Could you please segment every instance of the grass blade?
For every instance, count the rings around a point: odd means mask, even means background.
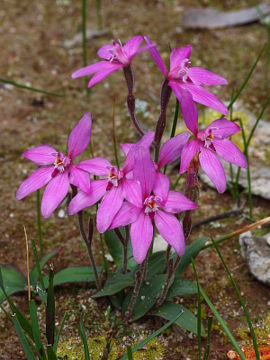
[[[135,352],[143,347],[149,342],[157,336],[164,331],[174,323],[183,313],[184,312],[179,312],[176,316],[162,327],[156,331],[144,340],[142,341],[138,344],[132,349],[131,350],[132,353],[136,353]],[[119,360],[125,360],[129,359],[128,356],[128,354],[126,354]]]
[[[12,315],[12,321],[15,327],[24,352],[28,360],[35,360],[35,357],[31,349],[23,332],[19,321],[18,320],[16,316],[16,314],[15,313],[13,317]]]
[[[242,92],[247,84],[255,69],[259,61],[265,50],[265,45],[264,45],[257,58],[255,62],[251,68],[248,74],[244,80],[242,84],[236,94],[233,98],[228,106],[228,109],[230,109]]]
[[[41,342],[40,332],[36,305],[34,300],[30,300],[29,303],[30,316],[33,334],[35,346],[36,348],[37,354],[43,354],[44,356],[45,352],[43,346]]]
[[[49,345],[53,346],[54,345],[55,327],[55,307],[54,286],[53,281],[54,277],[54,273],[52,269],[50,269],[49,276],[49,285],[47,293],[46,315],[46,336],[48,344]]]
[[[9,84],[15,86],[15,87],[27,90],[34,92],[36,92],[44,94],[50,96],[64,97],[66,95],[59,93],[51,92],[41,89],[33,87],[23,84],[21,84],[11,80],[0,78],[0,83]]]
[[[101,0],[96,0],[97,17],[98,25],[98,30],[101,31],[103,27],[102,20],[101,5]]]
[[[132,350],[130,346],[128,346],[127,349],[128,360],[133,360]]]
[[[62,332],[63,327],[68,314],[66,310],[66,312],[64,314],[62,321],[60,325],[60,327],[57,333],[53,347],[54,352],[55,352],[56,354],[58,345],[60,337],[60,336]]]
[[[252,339],[255,352],[257,360],[261,360],[260,359],[256,337],[253,326],[246,307],[243,299],[235,281],[223,258],[221,253],[219,249],[214,240],[212,240],[215,248],[224,267],[230,280],[233,285],[244,312],[249,328]]]
[[[191,260],[196,280],[198,293],[198,302],[197,325],[197,329],[198,347],[198,360],[201,360],[202,355],[201,342],[201,320],[202,322],[201,315],[201,297],[200,290],[199,281],[198,277],[194,260],[193,261],[193,257]]]
[[[37,190],[37,219],[38,235],[39,245],[41,257],[43,257],[43,253],[42,236],[41,219],[40,202],[40,190]]]
[[[207,331],[207,343],[204,354],[203,360],[208,360],[210,352],[210,347],[211,331],[212,327],[213,319],[211,316],[209,319],[208,317],[207,326],[208,330]]]
[[[45,287],[42,274],[41,271],[40,263],[37,252],[36,246],[34,240],[31,239],[32,250],[33,250],[36,266],[36,267],[38,274],[41,285],[42,290],[45,291]]]
[[[80,325],[80,333],[84,348],[85,358],[85,360],[90,360],[89,350],[86,337],[84,328],[83,324],[83,320],[81,318]]]
[[[201,287],[200,286],[200,291],[208,306],[216,318],[234,347],[236,351],[239,355],[241,360],[246,360],[240,348],[235,339],[231,333],[228,327],[208,297]]]

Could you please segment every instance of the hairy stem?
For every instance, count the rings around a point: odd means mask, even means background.
[[[123,274],[127,273],[128,254],[128,250],[129,232],[129,228],[127,225],[125,228],[125,237],[123,245],[123,255],[122,272]]]
[[[168,265],[168,274],[167,279],[164,285],[160,296],[156,303],[158,307],[160,307],[166,299],[171,282],[172,279],[174,274],[174,264],[173,259],[170,259]]]

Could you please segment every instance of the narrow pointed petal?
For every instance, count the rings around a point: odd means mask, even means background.
[[[54,170],[54,167],[43,167],[45,168],[40,168],[36,170],[25,180],[22,183],[17,191],[16,196],[17,199],[20,200],[32,193],[41,188],[49,182],[52,178],[51,176]]]
[[[240,167],[247,169],[247,161],[244,155],[236,145],[231,141],[227,139],[219,140],[215,140],[215,138],[212,142],[217,153],[220,156],[226,161]]]
[[[197,109],[192,96],[189,91],[185,90],[184,89],[181,93],[180,101],[181,109],[184,119],[186,125],[189,130],[196,136],[196,135],[198,131],[198,114]]]
[[[123,199],[124,199],[122,186],[117,186],[119,187],[114,187],[109,191],[105,194],[99,206],[97,213],[97,229],[99,233],[104,233],[110,226],[114,217],[120,209],[123,203]]]
[[[68,143],[68,154],[71,159],[73,159],[83,152],[87,147],[89,143],[91,135],[92,125],[91,113],[85,113],[81,119],[75,127],[74,127],[69,136]]]
[[[189,210],[193,210],[198,208],[197,204],[196,204],[181,193],[177,191],[169,191],[167,199],[163,207],[166,212],[174,213],[178,213]]]
[[[71,184],[77,187],[81,190],[87,193],[90,191],[90,177],[89,173],[76,167],[75,165],[74,165],[70,167],[70,177],[69,179]]]
[[[107,159],[101,157],[98,157],[83,161],[77,164],[76,167],[88,172],[88,173],[99,176],[105,176],[109,174],[109,170],[112,165],[111,164]]]
[[[160,234],[164,239],[166,241],[172,246],[179,256],[183,255],[185,251],[185,242],[183,230],[181,225],[178,219],[173,215],[166,213],[162,211],[158,210],[155,214],[155,219],[154,217],[155,224]]]
[[[185,46],[180,48],[174,48],[171,53],[170,56],[170,71],[174,69],[176,68],[174,67],[180,66],[182,61],[185,59],[189,59],[189,58],[191,55],[192,50],[192,46],[190,45]]]
[[[150,48],[149,49],[150,54],[165,77],[169,76],[168,75],[167,69],[166,66],[163,61],[156,47],[157,46],[154,46]],[[145,40],[148,45],[153,45],[153,44],[149,38],[148,36],[144,36]]]
[[[194,140],[188,142],[184,147],[181,154],[180,173],[180,174],[185,173],[188,169],[189,165],[191,161],[195,155],[198,150],[199,152],[199,145],[198,141]]]
[[[80,78],[81,77],[88,76],[96,72],[105,71],[110,68],[110,63],[107,61],[101,61],[99,62],[80,69],[72,73],[72,79]]]
[[[163,174],[159,171],[157,171],[156,174],[156,179],[153,190],[154,194],[160,197],[161,197],[162,201],[166,201],[168,195],[170,184],[169,177]]]
[[[87,193],[80,191],[71,201],[69,205],[68,211],[69,215],[73,215],[86,208],[90,207],[98,202],[106,192],[107,182],[107,180],[95,180],[97,181],[92,181],[91,184],[90,191]]]
[[[154,44],[152,45],[146,45],[138,49],[137,51],[131,58],[135,57],[134,56],[146,51],[149,50],[155,46]]]
[[[113,49],[113,45],[111,44],[107,44],[105,45],[104,45],[99,49],[97,53],[99,57],[106,60],[110,60],[112,57],[113,51],[112,53]]]
[[[128,40],[124,46],[124,50],[126,51],[128,58],[129,58],[135,55],[139,47],[143,41],[143,37],[141,35],[137,35]]]
[[[154,133],[153,131],[149,131],[136,143],[121,143],[120,146],[123,152],[127,155],[130,150],[132,147],[137,145],[145,147],[149,149],[154,139]]]
[[[142,147],[136,147],[137,153],[135,160],[133,175],[134,173],[134,179],[139,181],[141,185],[142,191],[142,197],[144,198],[150,195],[155,183],[156,177],[156,171],[149,150],[146,149]]]
[[[137,180],[133,180],[125,179],[124,178],[123,185],[124,196],[127,201],[139,208],[141,209],[143,200],[142,199],[142,192],[140,184]]]
[[[45,218],[49,218],[54,211],[59,205],[65,197],[67,195],[69,188],[69,178],[68,173],[69,172],[65,171],[62,173],[60,173],[52,179],[46,187],[43,196],[41,204],[41,212],[43,217]]]
[[[181,84],[181,88],[188,90],[192,95],[194,101],[218,111],[219,112],[225,115],[229,114],[228,113],[228,110],[224,104],[215,96],[212,93],[200,86],[189,84]]]
[[[217,189],[219,193],[223,193],[226,189],[226,177],[224,169],[221,162],[215,154],[210,150],[205,148],[201,148],[201,153],[200,151],[199,158],[200,164],[203,170],[210,179],[213,182]]]
[[[23,153],[23,157],[37,164],[38,165],[47,165],[54,164],[56,158],[57,152],[55,149],[47,145],[43,145],[30,149]]]
[[[227,85],[228,83],[226,79],[217,74],[203,68],[199,67],[191,67],[188,72],[189,77],[195,85],[211,86],[218,85]]]
[[[119,227],[126,226],[136,221],[142,209],[135,206],[126,201],[127,202],[124,202],[122,206],[114,218],[109,228],[110,229],[114,229]]]
[[[141,211],[136,221],[131,224],[130,233],[134,260],[140,265],[145,259],[153,238],[153,227],[152,222],[149,216],[145,215],[144,211]]]
[[[223,118],[222,119],[218,119],[212,122],[208,127],[208,129],[211,129],[213,134],[215,138],[220,138],[218,139],[226,138],[233,135],[241,130],[240,126],[234,122]]]
[[[168,164],[174,161],[180,157],[183,148],[188,141],[190,136],[190,132],[184,132],[168,140],[163,144],[161,148],[160,155],[158,163],[158,168],[160,168],[167,164]]]
[[[88,84],[89,89],[90,88],[100,82],[105,78],[109,76],[111,73],[116,71],[123,67],[123,65],[121,64],[116,64],[108,62],[108,64],[111,64],[104,70],[102,70],[96,73],[90,80]]]

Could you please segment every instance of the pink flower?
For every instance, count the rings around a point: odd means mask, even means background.
[[[93,86],[101,81],[112,73],[122,68],[129,66],[129,65],[134,57],[144,51],[149,49],[149,45],[139,48],[139,47],[143,41],[143,37],[139,35],[129,39],[125,45],[122,45],[120,41],[118,43],[114,41],[110,44],[105,45],[101,47],[98,51],[98,56],[103,60],[91,65],[76,71],[71,75],[73,79],[94,74],[94,75],[89,82],[88,86],[89,88]]]
[[[97,230],[101,233],[105,232],[109,227],[113,219],[121,207],[125,198],[126,199],[137,206],[136,198],[132,195],[140,190],[140,186],[137,180],[133,180],[133,169],[136,156],[136,148],[134,147],[129,151],[124,165],[122,169],[119,169],[111,164],[108,160],[104,161],[96,160],[95,164],[96,170],[92,168],[94,159],[83,161],[83,169],[88,171],[95,175],[102,176],[106,176],[106,179],[92,181],[90,191],[87,192],[83,191],[79,192],[71,201],[69,207],[69,214],[73,215],[85,208],[93,205],[103,197],[97,212]],[[140,141],[140,144],[144,146],[149,147],[153,141],[154,133],[149,131]],[[131,147],[132,144],[126,144],[126,148]],[[89,170],[87,164],[89,163],[90,165]]]
[[[184,47],[173,49],[170,56],[170,69],[169,73],[161,57],[156,48],[147,36],[145,36],[146,43],[150,46],[149,51],[153,59],[163,74],[169,81],[169,85],[180,102],[181,98],[181,94],[182,90],[188,90],[191,94],[194,101],[216,110],[227,116],[228,111],[224,104],[211,93],[202,86],[227,85],[227,80],[220,76],[203,68],[197,67],[190,67],[190,58],[192,50],[192,46],[188,45]]]
[[[38,165],[42,166],[32,173],[20,186],[15,197],[20,200],[37,190],[48,184],[44,192],[41,205],[41,209],[42,215],[46,218],[50,217],[53,212],[58,206],[68,193],[69,188],[69,184],[76,186],[85,191],[89,191],[90,185],[90,179],[88,171],[83,168],[83,163],[73,164],[74,159],[85,150],[89,143],[91,135],[92,122],[90,113],[86,113],[71,132],[68,141],[68,154],[66,155],[47,145],[42,145],[29,150],[24,153],[23,157],[32,161]]]
[[[155,188],[156,176],[156,169],[149,152],[145,147],[136,147],[136,155],[134,169],[134,178],[138,180],[141,186],[137,188],[123,204],[121,208],[114,218],[110,226],[111,229],[131,224],[130,232],[134,258],[137,263],[142,263],[146,256],[153,238],[153,222],[154,222],[160,234],[175,250],[179,256],[183,255],[185,248],[185,241],[182,227],[178,220],[173,214],[188,210],[196,209],[197,205],[180,193],[176,191],[168,191],[167,195]]]
[[[216,187],[219,193],[223,193],[226,188],[226,175],[222,163],[216,155],[218,155],[226,161],[236,165],[237,167],[247,168],[247,162],[245,157],[236,145],[226,138],[240,131],[242,129],[235,123],[223,118],[215,120],[204,130],[198,132],[198,116],[196,107],[189,92],[185,90],[181,95],[181,106],[184,119],[187,127],[194,134],[194,139],[188,142],[184,147],[182,151],[180,170],[180,174],[186,172],[192,159],[197,155],[201,166],[204,171]]]

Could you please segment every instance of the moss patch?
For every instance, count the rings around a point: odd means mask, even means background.
[[[268,312],[264,318],[258,321],[254,328],[258,344],[270,344],[270,312]],[[239,328],[237,332],[240,337],[244,342],[249,343],[251,340],[250,332],[248,327],[241,327],[243,328]]]

